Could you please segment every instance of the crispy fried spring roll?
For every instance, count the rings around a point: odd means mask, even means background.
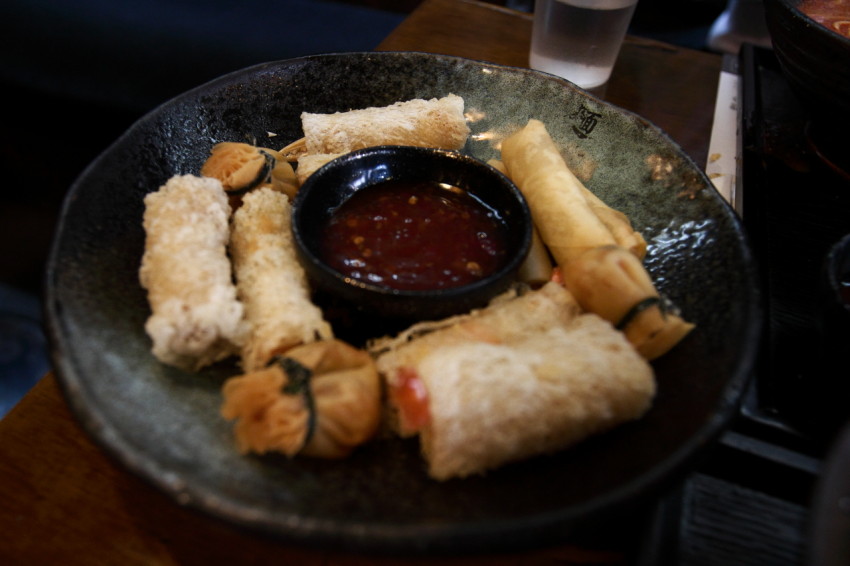
[[[511,300],[498,302],[437,331],[383,348],[375,361],[399,410],[401,426],[408,426],[407,434],[418,433],[430,476],[440,480],[483,473],[506,463],[567,448],[591,436],[643,415],[650,407],[656,389],[652,368],[611,325],[594,314],[580,314],[569,292],[553,282]]]
[[[549,253],[540,236],[535,225],[532,231],[532,242],[528,255],[521,265],[518,274],[518,279],[532,286],[540,286],[552,279],[554,268]]]
[[[561,269],[565,285],[584,309],[596,313],[619,328],[642,356],[649,360],[655,359],[667,352],[694,328],[694,324],[685,321],[659,294],[640,260],[626,250],[617,246],[608,246],[594,249],[573,260]]]
[[[321,310],[312,303],[306,275],[297,259],[290,230],[291,206],[287,196],[267,188],[260,188],[245,195],[241,206],[233,215],[230,249],[237,283],[238,295],[245,306],[245,313],[251,329],[242,351],[242,367],[248,372],[263,368],[272,357],[300,344],[333,337],[331,327],[324,319]]]
[[[231,267],[226,251],[230,210],[226,194],[219,180],[186,175],[173,177],[157,191],[146,195],[143,223],[146,234],[145,249],[139,272],[140,283],[146,290],[152,313],[144,327],[153,341],[153,353],[161,362],[193,371],[237,352],[244,339],[246,327],[243,318],[243,306],[237,299],[236,289],[232,282]]]
[[[464,146],[470,131],[464,116],[464,99],[456,95],[450,94],[443,98],[426,100],[416,99],[397,103],[384,107],[373,107],[329,114],[303,112],[301,116],[306,154],[338,154],[378,145],[407,145],[457,150]]]
[[[300,156],[297,160],[296,176],[299,186],[303,185],[307,178],[324,165],[342,154],[307,154]]]
[[[529,252],[518,273],[519,280],[533,286],[539,286],[552,279],[553,271],[553,266],[551,258],[547,249],[540,236],[539,231],[535,225],[532,229],[532,240]],[[487,163],[507,176],[507,170],[501,160],[491,159]]]
[[[610,231],[618,245],[633,254],[639,259],[644,259],[647,251],[647,244],[641,233],[633,229],[631,222],[625,214],[610,207],[582,184],[583,193],[591,209],[599,219]]]
[[[646,244],[640,234],[635,232],[626,216],[610,208],[592,194],[570,170],[542,122],[531,119],[526,126],[502,142],[502,160],[510,177],[518,186],[525,196],[542,239],[559,265],[563,265],[573,258],[592,248],[608,245],[622,245],[640,257],[645,254]]]

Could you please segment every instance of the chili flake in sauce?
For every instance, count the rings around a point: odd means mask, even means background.
[[[484,278],[498,270],[505,260],[505,226],[496,213],[464,190],[432,182],[392,180],[361,189],[334,211],[322,237],[322,255],[331,267],[353,279],[399,290],[426,290],[458,287]]]

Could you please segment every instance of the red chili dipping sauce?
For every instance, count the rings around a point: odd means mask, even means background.
[[[484,278],[498,270],[505,260],[505,226],[494,212],[464,190],[432,182],[392,180],[361,189],[345,202],[334,212],[322,237],[321,252],[329,265],[343,274],[357,280],[399,290],[428,290],[458,287]]]

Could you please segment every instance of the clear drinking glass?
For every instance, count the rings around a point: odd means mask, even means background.
[[[530,66],[534,69],[560,76],[583,88],[599,87],[608,81],[638,0],[536,0],[530,58]]]

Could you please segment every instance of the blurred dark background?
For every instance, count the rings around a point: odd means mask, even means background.
[[[0,158],[7,176],[0,203],[0,418],[49,367],[40,322],[40,298],[44,266],[64,194],[84,168],[132,123],[155,106],[184,91],[227,72],[261,62],[324,52],[372,50],[422,0],[296,0],[223,2],[215,0],[134,0],[108,1],[4,0],[0,5],[0,84],[5,100]],[[640,0],[630,32],[691,48],[707,50],[709,28],[727,4],[725,0]],[[494,4],[525,11],[533,10],[533,0],[491,0]]]

